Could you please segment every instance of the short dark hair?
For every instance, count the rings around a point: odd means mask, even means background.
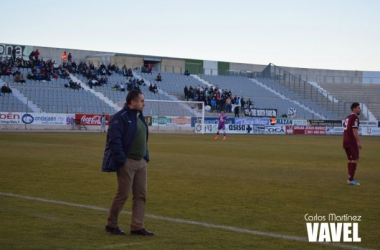
[[[137,90],[131,90],[128,94],[126,100],[126,101],[128,105],[131,104],[132,100],[137,101],[139,97],[140,93],[142,95],[143,93],[141,91]]]
[[[353,102],[355,103],[352,103],[351,108],[351,110],[355,109],[357,107],[361,105],[357,102]]]

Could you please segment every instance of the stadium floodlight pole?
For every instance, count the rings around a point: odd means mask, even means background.
[[[201,117],[201,126],[202,132],[200,133],[204,134],[204,129],[205,123],[204,125],[205,115],[205,107],[204,102],[198,101],[190,101],[170,100],[159,100],[149,99],[145,99],[145,102],[157,103],[158,109],[158,114],[156,115],[165,115],[160,112],[160,103],[176,103],[180,105],[178,106],[183,106],[183,110],[187,108],[189,112],[193,113],[193,115],[191,116],[198,118],[200,115]],[[187,106],[191,104],[197,104],[197,105],[201,104],[201,107],[202,111],[199,111],[195,110],[189,106]],[[152,116],[155,115],[152,111],[150,112]]]

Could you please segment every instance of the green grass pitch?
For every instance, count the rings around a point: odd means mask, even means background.
[[[367,248],[380,248],[380,137],[362,137],[363,147],[356,177],[361,186],[347,186],[346,158],[342,146],[342,137],[329,136],[240,136],[229,135],[227,141],[213,141],[213,135],[165,135],[151,134],[149,144],[151,161],[148,165],[148,191],[147,214],[214,224],[306,238],[307,234],[304,215],[326,215],[331,213],[363,216],[359,226],[359,235],[362,239],[362,243],[350,243],[347,245]],[[155,232],[157,236],[149,238],[128,236],[124,237],[110,236],[104,230],[107,212],[0,195],[0,249],[199,249],[338,249],[330,246],[248,234],[220,229],[147,218],[146,228]],[[101,164],[105,141],[105,134],[99,133],[0,133],[0,192],[108,208],[116,190],[116,178],[114,173],[101,173]],[[129,232],[130,214],[120,214],[120,228]],[[131,204],[130,199],[123,209],[130,211]]]

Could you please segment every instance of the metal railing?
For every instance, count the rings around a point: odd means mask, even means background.
[[[286,88],[299,96],[303,100],[309,100],[313,102],[317,105],[328,111],[333,114],[335,119],[343,119],[347,114],[351,113],[350,108],[351,102],[339,100],[327,92],[312,85],[307,82],[299,77],[290,73],[282,68],[275,65],[271,63],[264,69],[260,76],[264,78],[270,79],[277,84]],[[368,118],[368,113],[364,115]]]

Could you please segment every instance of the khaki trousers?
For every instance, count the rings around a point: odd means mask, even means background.
[[[123,207],[129,196],[131,189],[133,193],[132,206],[132,218],[131,223],[130,230],[138,230],[144,228],[144,220],[146,203],[147,189],[147,164],[145,159],[138,161],[128,158],[126,162],[119,170],[117,174],[118,189],[110,207],[107,221],[107,225],[111,227],[118,227],[118,217]]]

